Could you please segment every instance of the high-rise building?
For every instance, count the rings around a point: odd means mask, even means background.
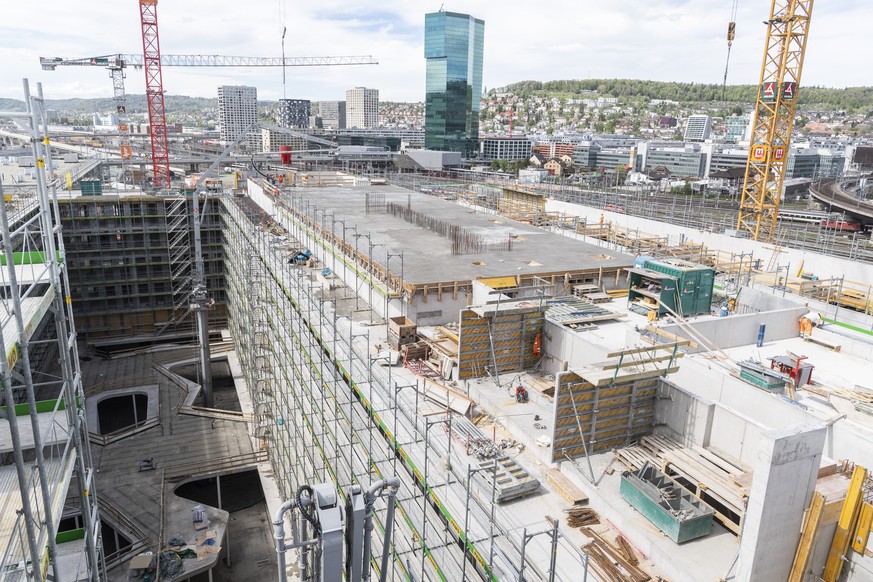
[[[317,102],[318,110],[318,115],[322,121],[322,127],[325,129],[344,129],[347,127],[346,120],[346,101],[321,101]]]
[[[482,88],[484,21],[465,14],[442,11],[425,15],[426,101],[425,124],[425,149],[457,151],[468,157],[472,156],[478,149],[480,99]]]
[[[712,126],[712,117],[708,115],[699,114],[689,116],[686,126],[684,137],[684,141],[689,142],[701,142],[709,138]]]
[[[279,99],[279,116],[280,126],[286,128],[308,128],[311,106],[310,100],[294,99]]]
[[[218,90],[220,138],[224,142],[231,142],[235,140],[252,124],[258,120],[257,103],[257,88],[247,86],[219,86]]]
[[[321,126],[325,129],[346,129],[346,101],[318,101],[318,115],[321,119]]]
[[[378,111],[379,93],[377,89],[370,89],[362,87],[357,87],[346,91],[346,101],[347,127],[351,128],[368,129],[378,127]]]

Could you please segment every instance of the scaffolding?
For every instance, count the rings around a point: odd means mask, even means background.
[[[451,426],[459,417],[447,407],[428,400],[424,386],[394,377],[391,367],[375,364],[370,338],[376,327],[353,323],[351,313],[344,316],[319,275],[321,268],[298,265],[294,257],[315,232],[325,232],[315,219],[317,209],[295,207],[291,198],[273,192],[255,197],[221,197],[230,325],[242,360],[247,382],[256,389],[271,411],[262,418],[270,459],[283,495],[290,496],[300,482],[333,481],[340,491],[396,474],[402,483],[396,500],[398,519],[394,521],[390,568],[399,578],[420,580],[517,579],[523,567],[525,581],[551,578],[529,548],[523,555],[516,515],[496,503],[497,481],[490,466],[472,469],[463,462],[458,445],[453,443]],[[313,258],[323,265],[343,264],[371,287],[357,294],[372,297],[372,287],[386,285],[395,293],[405,288],[401,279],[368,261],[364,266],[343,238],[328,235],[313,246]],[[584,571],[585,558],[577,549],[559,541],[561,548],[557,569],[567,575]],[[384,537],[384,509],[375,510],[374,555],[379,555]],[[260,359],[270,362],[270,372],[263,377]],[[547,543],[539,555],[549,555]]]
[[[68,270],[76,305],[76,325],[87,340],[154,336],[191,335],[194,323],[189,316],[192,262],[191,224],[187,217],[192,211],[192,196],[121,195],[85,196],[60,200],[59,211],[68,246]],[[224,327],[225,310],[220,223],[215,205],[210,205],[204,215],[203,244],[208,286],[216,303],[208,316],[213,327]]]
[[[2,379],[2,460],[0,478],[0,580],[88,580],[94,582],[105,579],[93,467],[84,414],[84,399],[64,246],[58,221],[57,183],[53,171],[42,90],[38,84],[37,96],[31,96],[27,80],[23,81],[27,113],[22,115],[30,133],[33,156],[37,163],[37,207],[31,212],[9,217],[4,206],[0,206],[3,253],[1,284],[3,288],[1,314],[3,359],[0,368]],[[69,516],[82,525],[75,530],[59,524]]]

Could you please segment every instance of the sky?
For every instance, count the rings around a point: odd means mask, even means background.
[[[166,94],[215,97],[220,84],[256,85],[260,101],[285,97],[318,100],[345,99],[345,89],[362,86],[379,89],[382,101],[423,101],[425,82],[423,43],[424,14],[441,9],[470,14],[485,21],[484,86],[491,89],[524,80],[616,78],[721,84],[727,55],[726,33],[734,0],[554,0],[541,4],[518,0],[471,0],[444,3],[413,0],[320,0],[314,3],[285,0],[160,0],[157,7],[161,51],[165,54],[208,54],[238,56],[281,56],[282,29],[286,27],[285,56],[372,55],[379,65],[287,68],[284,87],[281,68],[163,68],[164,87]],[[108,71],[99,67],[61,67],[54,71],[41,71],[39,57],[79,58],[119,53],[142,53],[138,2],[134,0],[38,0],[30,2],[4,0],[0,22],[0,97],[22,98],[21,78],[42,82],[46,98],[112,97],[112,87]],[[873,85],[873,70],[867,57],[869,23],[873,21],[873,1],[827,0],[814,5],[801,85],[836,87]],[[736,35],[730,58],[728,84],[758,83],[770,3],[765,0],[737,0]],[[144,72],[130,69],[127,74],[126,89],[129,94],[144,94]]]

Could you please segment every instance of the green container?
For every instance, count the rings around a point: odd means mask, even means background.
[[[671,478],[653,467],[645,466],[642,471],[622,473],[620,487],[621,496],[671,539],[678,544],[707,535],[711,532],[714,513],[712,508],[683,488]]]
[[[710,267],[678,259],[666,259],[662,260],[646,260],[644,268],[668,275],[676,279],[676,288],[668,290],[666,285],[662,294],[661,300],[682,316],[689,316],[710,313],[715,276],[715,271]]]
[[[99,180],[80,180],[79,185],[83,196],[98,196],[102,195],[102,182]]]

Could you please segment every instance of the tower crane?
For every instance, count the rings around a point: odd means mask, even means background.
[[[737,222],[737,230],[746,233],[754,240],[772,241],[775,234],[797,99],[813,4],[813,0],[772,0],[769,19],[765,23],[767,32],[752,134]]]
[[[161,54],[157,52],[161,67],[282,67],[286,66],[303,67],[350,65],[369,65],[378,64],[377,60],[371,56],[274,57],[223,56],[217,55],[173,55]],[[113,85],[114,101],[119,120],[119,128],[122,138],[120,153],[123,160],[129,159],[131,155],[127,125],[125,88],[124,81],[126,68],[142,69],[146,67],[146,60],[142,54],[119,54],[69,59],[58,57],[40,57],[40,64],[44,70],[54,70],[60,66],[104,67],[109,70]],[[161,179],[170,175],[161,173]],[[151,105],[148,111],[152,120]],[[158,184],[157,175],[154,183]]]

